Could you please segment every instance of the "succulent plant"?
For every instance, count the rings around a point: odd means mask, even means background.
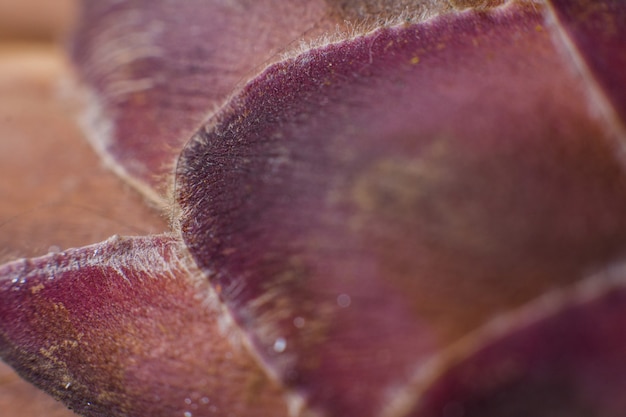
[[[519,417],[616,417],[626,415],[626,274],[623,263],[626,247],[626,3],[616,0],[465,0],[331,1],[104,0],[84,3],[69,51],[80,86],[87,135],[103,161],[170,219],[170,231],[146,236],[113,237],[99,243],[0,265],[0,356],[27,379],[84,416],[132,416]]]

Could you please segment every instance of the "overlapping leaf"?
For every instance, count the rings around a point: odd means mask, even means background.
[[[402,19],[415,20],[452,8],[447,0],[414,1],[347,1],[325,0],[302,1],[269,0],[257,1],[239,0],[235,2],[196,0],[182,2],[170,0],[122,2],[108,0],[96,2],[84,2],[80,22],[73,44],[72,53],[80,75],[91,91],[88,136],[116,171],[124,176],[154,200],[163,203],[164,194],[170,184],[172,169],[181,148],[201,122],[220,106],[235,90],[267,65],[281,57],[324,39],[338,38],[365,30],[377,23]],[[457,2],[456,7],[467,7],[467,2]]]
[[[615,365],[626,353],[613,334],[620,331],[621,286],[604,284],[602,273],[591,280],[607,291],[581,302],[577,291],[562,290],[622,259],[626,248],[626,181],[622,151],[624,139],[624,33],[626,9],[619,1],[432,2],[418,8],[411,2],[311,2],[306,4],[261,2],[160,3],[149,9],[146,2],[105,2],[86,6],[73,54],[100,107],[97,147],[155,201],[162,201],[165,179],[186,138],[209,113],[216,112],[193,135],[177,162],[175,190],[174,236],[113,240],[96,246],[3,266],[2,355],[26,376],[88,416],[107,415],[259,415],[390,416],[481,415],[562,411],[619,416],[624,406],[605,395],[587,402],[602,374],[621,387],[625,378]],[[480,347],[453,357],[443,353],[510,308],[535,312],[534,298],[556,289],[565,296],[558,308],[542,312],[530,325],[509,319],[509,326]],[[445,368],[429,388],[420,377],[434,362]],[[566,345],[586,340],[561,361],[554,361]],[[339,23],[341,29],[325,41],[317,37]],[[561,394],[582,393],[581,402],[567,402]],[[313,45],[300,51],[289,44],[300,39]],[[504,374],[498,370],[513,357],[514,370]],[[606,321],[607,326],[594,333],[590,321]],[[564,337],[554,342],[543,335],[560,330]],[[212,410],[202,399],[220,400]],[[386,20],[394,24],[366,32]]]
[[[163,415],[247,415],[252,412],[260,416],[285,415],[283,399],[242,346],[237,346],[223,317],[220,324],[220,309],[207,287],[207,283],[184,266],[177,243],[165,237],[145,238],[114,238],[100,244],[38,258],[13,262],[2,267],[0,318],[0,353],[19,373],[63,401],[80,414],[92,416]]]

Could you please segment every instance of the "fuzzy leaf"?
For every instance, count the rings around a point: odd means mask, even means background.
[[[72,55],[78,71],[90,92],[89,137],[116,171],[126,177],[154,200],[161,202],[171,181],[171,173],[180,149],[200,123],[220,106],[237,87],[244,84],[265,66],[280,59],[282,54],[294,53],[305,44],[319,42],[317,38],[338,39],[360,31],[366,31],[381,22],[418,19],[452,9],[446,0],[362,1],[314,0],[308,2],[279,0],[250,0],[224,1],[188,0],[183,2],[171,0],[134,0],[128,1],[103,0],[96,2],[82,2],[82,12],[73,42]],[[457,7],[467,7],[468,2],[460,1]]]
[[[199,131],[185,149],[178,166],[177,197],[183,210],[182,227],[184,241],[260,354],[286,384],[332,416],[378,415],[391,395],[426,358],[501,311],[529,301],[546,290],[576,281],[622,255],[626,249],[626,179],[612,131],[594,111],[583,79],[550,31],[548,9],[531,2],[513,2],[491,11],[450,14],[419,24],[378,30],[368,35],[312,50],[268,68]]]
[[[303,7],[301,2],[265,1],[226,2],[197,0],[181,2],[168,0],[119,2],[112,1],[84,2],[80,25],[74,39],[73,56],[81,75],[93,92],[93,105],[99,113],[90,132],[93,142],[111,162],[117,171],[140,183],[145,192],[158,201],[162,197],[174,163],[181,147],[199,123],[227,97],[238,83],[253,75],[255,70],[287,44],[298,39],[299,34],[314,27],[324,13],[323,2],[309,2]],[[154,195],[154,188],[158,188],[158,195]]]
[[[161,205],[174,189],[173,237],[115,238],[100,244],[0,266],[0,355],[26,377],[86,416],[227,416],[420,417],[458,412],[446,406],[460,398],[463,413],[484,416],[509,410],[527,414],[566,411],[575,415],[595,410],[616,417],[625,405],[604,395],[589,402],[585,391],[598,375],[609,375],[619,391],[625,378],[618,367],[623,341],[609,337],[619,329],[619,317],[623,302],[608,305],[604,296],[569,305],[526,326],[513,320],[502,335],[447,366],[431,388],[415,386],[415,378],[446,351],[503,312],[529,303],[528,311],[537,312],[536,296],[571,285],[623,258],[626,249],[626,177],[621,149],[624,139],[624,19],[626,8],[620,1],[456,0],[352,0],[297,2],[107,0],[85,3],[71,53],[91,101],[92,141],[115,170]],[[531,369],[495,379],[501,357]],[[598,358],[598,374],[574,368],[574,383],[567,385],[570,367]],[[583,340],[599,344],[590,350],[583,344],[557,362],[563,347]],[[543,343],[546,335],[562,329],[565,342]],[[562,393],[582,393],[581,401],[564,403]],[[464,374],[466,365],[480,368],[474,380]],[[177,163],[175,182],[171,171],[188,136],[192,135]],[[594,318],[607,325],[595,332],[590,323]],[[592,282],[602,288],[605,277],[597,275]]]
[[[220,309],[213,299],[205,281],[186,268],[180,257],[178,244],[167,237],[137,238],[114,238],[107,242],[31,260],[22,260],[4,265],[0,270],[0,355],[24,377],[63,401],[81,415],[98,417],[145,416],[191,416],[234,415],[283,416],[287,413],[280,393],[236,340],[230,337],[227,322],[220,322]]]

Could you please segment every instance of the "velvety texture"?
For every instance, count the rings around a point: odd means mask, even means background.
[[[201,122],[221,106],[228,97],[267,65],[311,45],[356,34],[388,21],[411,21],[452,9],[447,0],[415,1],[351,1],[317,0],[305,1],[267,0],[205,1],[143,0],[125,1],[103,0],[96,2],[84,2],[72,49],[72,56],[91,96],[88,136],[112,167],[152,199],[161,203],[171,183],[172,170],[181,148]]]
[[[380,30],[356,39],[313,50],[266,69],[186,146],[180,161],[177,193],[182,209],[183,239],[259,352],[285,382],[334,415],[376,415],[389,390],[406,382],[407,373],[425,358],[501,310],[529,300],[549,288],[575,281],[624,253],[626,232],[626,178],[602,119],[590,113],[582,76],[574,73],[543,24],[546,10],[536,5],[514,4],[491,12],[467,12],[408,27]]]
[[[157,201],[162,198],[171,179],[172,168],[181,147],[201,121],[222,103],[238,83],[242,83],[289,43],[296,42],[301,33],[314,29],[324,14],[324,4],[321,0],[309,2],[261,1],[239,1],[235,2],[194,0],[184,2],[163,0],[122,2],[112,1],[85,2],[72,52],[80,74],[92,91],[94,112],[98,113],[89,131],[91,139],[117,170],[139,184],[146,194]]]
[[[625,33],[626,3],[610,0],[595,1],[333,1],[292,2],[111,0],[85,3],[70,48],[92,144],[106,163],[168,215],[171,231],[165,233],[143,210],[136,195],[128,199],[129,222],[93,225],[96,235],[147,220],[149,237],[114,237],[94,245],[65,250],[66,245],[86,244],[59,234],[60,248],[47,232],[34,240],[50,254],[0,265],[0,355],[22,375],[87,417],[155,416],[448,417],[514,415],[615,417],[625,410],[618,394],[626,379],[620,365],[625,352],[619,317],[624,308],[621,267],[626,247],[626,186],[623,154]],[[119,182],[86,188],[84,196],[118,219]],[[23,173],[27,174],[48,159],[53,165],[48,184],[58,184],[72,152],[44,152]],[[92,172],[93,164],[86,158],[80,172]],[[15,254],[33,255],[8,242]],[[62,225],[69,215],[53,217]]]
[[[135,415],[181,415],[210,416],[223,409],[230,414],[268,416],[285,415],[285,406],[275,386],[269,382],[245,349],[234,342],[236,335],[230,337],[228,325],[219,322],[220,310],[204,280],[185,266],[176,242],[166,237],[142,238],[124,238],[114,237],[103,243],[30,260],[15,261],[1,267],[0,296],[3,302],[0,306],[0,353],[19,373],[66,403],[79,414],[104,417]]]

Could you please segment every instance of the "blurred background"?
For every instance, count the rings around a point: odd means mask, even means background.
[[[0,0],[0,40],[4,42],[18,41],[47,42],[52,42],[61,38],[66,34],[76,13],[77,5],[77,0]]]
[[[30,101],[41,101],[47,82],[58,75],[59,63],[54,55],[60,53],[58,45],[66,36],[76,13],[76,2],[72,0],[0,0],[0,175],[2,179],[0,189],[0,199],[6,202],[1,205],[6,206],[12,193],[3,189],[16,181],[17,172],[9,172],[9,146],[11,131],[17,129],[14,111]],[[4,363],[0,362],[0,416],[5,417],[68,417],[74,415],[63,406],[22,380]],[[0,221],[9,214],[7,209],[0,208]],[[0,229],[0,234],[8,235],[9,231]],[[28,122],[20,119],[19,123]]]

